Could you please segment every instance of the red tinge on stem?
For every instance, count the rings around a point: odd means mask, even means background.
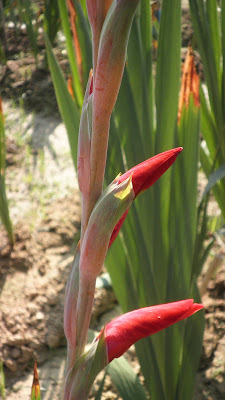
[[[105,330],[105,339],[109,363],[115,358],[120,357],[132,345],[139,340],[156,333],[168,327],[173,324],[186,318],[192,315],[204,307],[202,304],[193,303],[193,298],[185,300],[143,308],[129,312],[116,318],[106,325]]]
[[[135,198],[139,194],[153,185],[166,171],[175,161],[177,157],[183,149],[182,147],[178,147],[171,150],[166,151],[155,156],[139,164],[132,168],[122,175],[117,178],[118,184],[122,182],[130,176],[132,176],[132,181]],[[121,218],[115,227],[110,240],[109,248],[117,236],[120,230],[128,212],[128,209],[125,213]]]

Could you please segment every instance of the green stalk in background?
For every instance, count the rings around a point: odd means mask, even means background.
[[[153,155],[176,146],[183,146],[184,150],[176,170],[171,169],[149,191],[138,198],[130,209],[121,233],[110,249],[106,262],[112,279],[114,290],[124,312],[138,308],[192,296],[198,301],[199,296],[196,284],[196,278],[199,271],[194,265],[197,225],[197,184],[199,141],[200,110],[191,97],[189,104],[182,112],[179,127],[177,123],[180,67],[180,52],[181,38],[180,27],[181,7],[180,0],[163,0],[158,46],[158,58],[154,65],[152,58],[152,37],[151,10],[148,0],[141,0],[133,22],[128,47],[127,61],[120,91],[111,121],[106,176],[107,182],[111,182],[119,172],[123,172]],[[147,388],[152,400],[190,400],[193,394],[195,373],[199,362],[204,322],[202,313],[189,321],[181,322],[165,331],[136,343],[136,349]],[[59,1],[60,13],[64,12],[63,23],[67,40],[68,52],[72,73],[75,101],[70,97],[63,76],[55,59],[48,38],[46,44],[50,67],[60,110],[68,131],[70,143],[77,140],[80,101],[83,97],[77,64],[74,58],[74,51],[65,1]],[[84,2],[72,1],[77,12],[77,20],[84,21],[84,33],[88,35],[86,12]],[[91,59],[86,46],[80,41],[81,56],[83,61]],[[118,385],[122,385],[117,367],[112,372]],[[76,158],[77,144],[70,148],[74,161]],[[156,69],[155,84],[152,71]],[[70,104],[70,112],[65,105]],[[113,370],[113,362],[108,371]]]
[[[8,203],[6,195],[5,178],[5,138],[4,123],[4,119],[2,109],[1,97],[0,99],[0,217],[3,224],[8,234],[9,241],[12,246],[13,246],[14,242],[13,230],[10,218],[9,213]]]
[[[38,61],[38,46],[37,42],[38,34],[38,29],[37,18],[34,13],[33,8],[33,3],[28,0],[17,0],[19,14],[22,22],[24,22],[26,26],[27,32],[31,45],[33,55],[35,59],[36,65],[37,67]],[[33,24],[33,21],[36,21],[36,24]]]
[[[6,398],[5,391],[5,379],[3,367],[3,363],[1,359],[0,360],[0,393],[2,397],[2,399],[5,399]]]
[[[210,181],[215,196],[224,218],[225,218],[225,162],[224,164],[225,156],[225,0],[221,0],[219,8],[218,1],[214,0],[189,0],[194,29],[194,33],[204,68],[204,74],[207,87],[203,84],[201,89],[202,117],[201,129],[204,139],[201,144],[201,149],[200,158],[203,169]]]
[[[44,13],[45,21],[44,19],[45,26],[45,30],[47,33],[51,44],[53,47],[56,37],[56,36],[60,26],[60,19],[58,6],[56,1],[54,0],[45,0],[44,3]]]

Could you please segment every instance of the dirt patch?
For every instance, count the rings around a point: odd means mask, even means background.
[[[27,368],[30,360],[36,359],[42,362],[46,359],[46,347],[57,347],[64,343],[63,326],[62,322],[64,290],[66,281],[73,257],[70,251],[75,235],[79,228],[79,198],[78,194],[71,198],[66,199],[62,202],[57,202],[46,210],[49,216],[32,234],[27,226],[17,226],[15,247],[10,255],[4,254],[1,260],[0,269],[2,277],[1,302],[0,329],[0,335],[3,339],[1,345],[0,356],[9,370],[15,373]],[[57,209],[57,220],[55,217]]]

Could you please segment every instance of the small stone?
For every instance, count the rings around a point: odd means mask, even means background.
[[[45,362],[47,360],[48,360],[49,355],[46,347],[45,350],[39,349],[38,350],[37,354],[36,352],[35,354],[35,358],[39,364],[41,364]]]
[[[19,362],[26,362],[30,360],[32,356],[33,352],[32,350],[24,346],[23,345],[21,349],[22,351],[22,356],[20,358]]]
[[[30,313],[31,315],[35,314],[38,310],[38,309],[37,305],[36,305],[32,303],[30,303],[27,307],[27,309]]]
[[[14,335],[10,338],[8,340],[8,344],[12,346],[15,346],[20,345],[26,343],[27,340],[26,340],[24,336],[21,335],[23,334],[18,334]]]
[[[11,352],[11,355],[13,359],[17,359],[21,356],[21,352],[20,349],[16,348],[13,348]]]
[[[43,276],[46,274],[46,266],[44,265],[40,265],[38,269],[40,275]]]
[[[48,301],[50,305],[56,305],[58,302],[58,297],[57,293],[53,290],[52,289],[48,291],[47,295]]]
[[[36,313],[36,320],[39,321],[43,320],[45,317],[44,313],[43,313],[39,311],[39,312]]]
[[[50,333],[47,337],[47,343],[50,348],[55,348],[59,346],[60,342],[60,337],[57,335],[53,333]]]
[[[17,371],[17,366],[16,362],[15,362],[12,360],[6,360],[5,364],[8,369],[10,369],[10,371],[15,372]]]

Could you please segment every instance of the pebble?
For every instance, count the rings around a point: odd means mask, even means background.
[[[15,348],[12,349],[11,354],[11,355],[13,359],[17,359],[21,356],[21,352],[20,349],[19,349],[15,347]]]
[[[53,333],[49,333],[51,334],[48,334],[47,339],[47,343],[50,348],[55,348],[59,346],[60,342],[60,340],[61,338],[57,335]]]
[[[36,319],[39,321],[43,320],[45,317],[44,313],[43,313],[39,311],[39,312],[36,313]]]
[[[10,371],[15,372],[17,371],[17,363],[9,359],[10,360],[6,360],[5,363],[6,366]]]

